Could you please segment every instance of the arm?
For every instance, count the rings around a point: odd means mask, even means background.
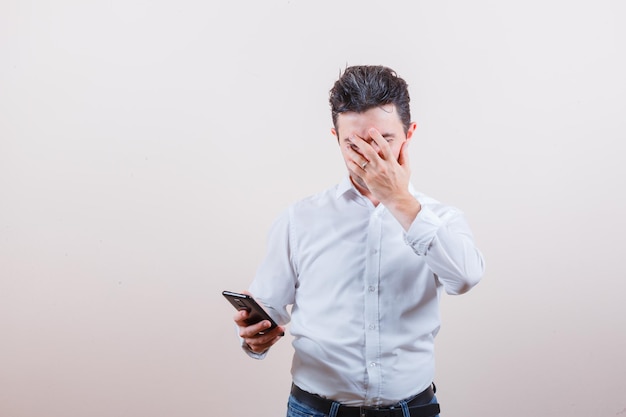
[[[254,279],[250,287],[250,291],[254,296],[258,303],[262,305],[279,325],[278,327],[269,332],[264,332],[270,325],[268,321],[260,322],[250,326],[246,326],[247,311],[239,312],[234,316],[234,320],[237,325],[243,349],[252,357],[258,359],[264,358],[269,348],[281,339],[285,331],[284,325],[290,321],[290,316],[287,310],[287,305],[292,304],[295,293],[295,282],[297,278],[292,260],[289,227],[289,214],[286,210],[276,219],[270,230],[267,245],[268,249],[265,257],[258,269]]]
[[[405,240],[417,255],[425,257],[427,263],[449,294],[461,294],[466,292],[479,282],[484,272],[484,260],[482,255],[475,245],[472,233],[462,213],[455,209],[438,204],[429,204],[424,206],[405,235]]]
[[[367,185],[368,195],[374,203],[378,201],[382,202],[404,229],[406,242],[411,246],[416,254],[426,257],[426,262],[450,294],[462,294],[478,283],[484,271],[483,257],[475,246],[471,231],[462,214],[455,209],[428,201],[428,207],[424,207],[409,190],[410,166],[408,160],[408,144],[410,137],[402,143],[397,159],[390,145],[376,129],[370,129],[369,134],[378,149],[358,137],[350,138],[359,152],[349,146],[345,149],[350,158],[349,169]]]

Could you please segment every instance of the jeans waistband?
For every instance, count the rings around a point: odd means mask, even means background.
[[[405,404],[411,417],[429,417],[436,416],[440,411],[439,403],[428,404],[432,401],[436,389],[433,384],[424,391],[404,401]],[[336,417],[403,417],[402,402],[395,405],[383,407],[358,407],[339,405]],[[335,402],[307,392],[292,383],[291,394],[295,399],[304,404],[329,416]]]

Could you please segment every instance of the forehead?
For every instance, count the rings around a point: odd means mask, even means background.
[[[391,104],[372,108],[364,112],[345,112],[338,115],[337,120],[337,127],[340,132],[350,132],[367,130],[372,127],[382,130],[403,130],[403,126],[398,113],[396,110],[395,105]]]

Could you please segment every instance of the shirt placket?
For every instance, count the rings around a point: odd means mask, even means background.
[[[380,337],[379,290],[380,268],[380,255],[382,235],[382,217],[384,208],[380,205],[372,211],[368,227],[366,251],[365,286],[365,357],[368,380],[366,395],[366,405],[377,405],[380,401],[382,377],[382,368],[380,352]]]

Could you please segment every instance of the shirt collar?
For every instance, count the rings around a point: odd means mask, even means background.
[[[351,191],[356,194],[361,194],[356,189],[350,179],[349,174],[348,174],[343,177],[343,178],[341,182],[337,185],[336,194],[336,198],[338,199],[339,198],[348,192]]]

